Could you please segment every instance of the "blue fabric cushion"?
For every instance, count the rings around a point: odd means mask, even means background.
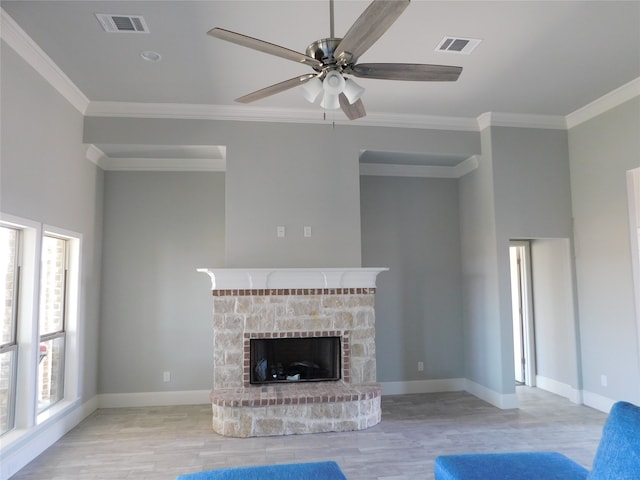
[[[603,430],[603,434],[594,461],[592,470],[588,477],[589,480],[640,480],[640,407],[634,405],[627,402],[618,402],[613,407]]]
[[[239,467],[206,471],[178,476],[176,480],[347,480],[337,463],[330,461],[325,462],[273,465],[246,467]]]
[[[553,452],[524,452],[520,453],[470,454],[439,456],[435,462],[435,480],[441,480],[553,480],[583,480],[587,478],[589,471],[562,454]]]

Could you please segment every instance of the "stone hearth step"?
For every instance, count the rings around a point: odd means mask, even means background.
[[[343,383],[330,383],[326,382],[316,383],[309,383],[287,383],[262,386],[216,389],[211,392],[211,401],[213,405],[224,407],[255,407],[273,405],[288,405],[344,402],[368,400],[381,396],[381,388],[380,384],[368,385],[347,385]]]
[[[211,394],[213,417],[212,425],[214,432],[230,437],[245,437],[298,434],[340,431],[362,430],[378,424],[381,420],[380,400],[381,396],[381,386],[377,384],[369,385],[352,385],[341,383],[320,382],[319,383],[290,383],[262,386],[216,389]]]

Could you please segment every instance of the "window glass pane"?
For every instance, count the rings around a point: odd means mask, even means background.
[[[13,428],[13,422],[15,382],[16,349],[14,348],[0,353],[0,435]]]
[[[39,332],[40,336],[56,332],[61,332],[64,328],[65,274],[66,258],[66,240],[44,235],[42,249],[42,264],[39,321]]]
[[[40,343],[39,352],[38,377],[38,412],[41,412],[63,398],[64,360],[65,337],[62,335]]]
[[[2,300],[3,309],[2,324],[0,332],[0,345],[11,344],[15,342],[15,326],[14,321],[16,317],[16,291],[17,287],[15,283],[17,278],[18,231],[12,228],[1,226],[0,229],[0,293],[3,295]]]

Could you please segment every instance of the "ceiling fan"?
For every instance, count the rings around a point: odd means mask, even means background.
[[[238,103],[249,103],[301,85],[304,96],[313,103],[322,94],[321,106],[326,109],[341,109],[351,121],[366,116],[361,96],[365,90],[345,75],[351,75],[360,78],[413,81],[456,81],[463,67],[423,64],[397,63],[357,63],[359,57],[369,49],[399,17],[409,4],[411,0],[374,0],[353,24],[342,39],[334,36],[334,1],[330,0],[330,37],[318,40],[308,46],[305,54],[258,39],[217,27],[210,30],[208,35],[233,43],[279,57],[301,63],[309,66],[316,72],[302,75],[264,88],[235,99]]]

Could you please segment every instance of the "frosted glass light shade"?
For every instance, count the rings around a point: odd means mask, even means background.
[[[340,108],[339,102],[339,96],[327,92],[326,91],[320,104],[321,107],[326,110],[334,110]]]
[[[311,103],[314,103],[323,91],[323,86],[322,82],[318,77],[314,77],[306,82],[300,87],[303,95],[305,99]]]
[[[323,82],[323,88],[325,92],[325,96],[329,94],[336,96],[343,92],[345,85],[345,80],[339,72],[335,71],[329,71],[326,76]]]
[[[345,79],[345,87],[343,92],[347,98],[350,104],[352,104],[362,97],[365,89],[358,84],[354,81],[350,79]]]

